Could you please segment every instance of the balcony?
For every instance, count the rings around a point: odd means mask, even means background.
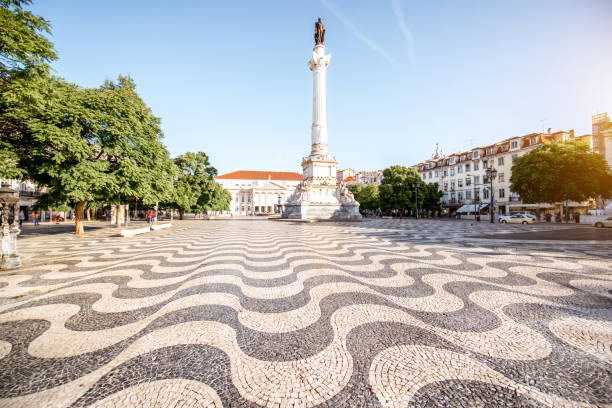
[[[22,190],[20,191],[19,192],[19,196],[22,197],[38,197],[42,195],[42,192],[38,191],[30,191]]]

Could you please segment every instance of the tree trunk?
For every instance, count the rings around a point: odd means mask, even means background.
[[[119,228],[121,227],[120,222],[120,209],[121,209],[119,204],[117,204],[116,209],[116,227]]]
[[[91,209],[88,207],[86,211],[86,217],[88,222],[91,221]]]
[[[185,210],[181,209],[179,211],[180,218],[178,219],[183,220],[184,211]]]
[[[81,236],[84,234],[83,214],[83,210],[85,203],[85,201],[80,201],[76,206],[75,210],[76,226],[76,232],[75,230],[76,235]]]

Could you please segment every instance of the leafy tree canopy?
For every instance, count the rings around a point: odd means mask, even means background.
[[[417,196],[415,198],[416,187],[418,181],[422,187],[425,183],[421,181],[419,174],[413,169],[407,167],[395,165],[384,170],[383,177],[379,190],[379,198],[381,209],[415,209],[415,199],[419,201],[419,208],[422,208],[422,204],[424,195],[423,189],[419,187]]]
[[[49,22],[42,17],[37,16],[22,7],[31,4],[31,0],[0,0],[0,74],[3,79],[13,73],[27,71],[37,68],[46,68],[48,63],[57,58],[52,43],[44,36],[51,33]]]
[[[423,190],[423,201],[421,205],[423,209],[430,211],[435,212],[441,211],[441,207],[440,202],[444,192],[440,188],[438,183],[425,183],[420,186]]]
[[[511,190],[519,194],[523,202],[536,203],[544,202],[553,203],[569,200],[581,202],[591,198],[600,197],[608,198],[612,196],[612,173],[603,156],[592,152],[588,146],[581,142],[569,141],[567,142],[558,142],[546,144],[522,156],[516,158],[512,167]]]
[[[27,177],[26,172],[18,166],[19,156],[11,141],[21,136],[23,124],[19,119],[13,120],[5,115],[5,105],[11,102],[4,99],[4,93],[12,80],[19,79],[26,85],[35,85],[37,75],[45,74],[48,70],[48,63],[57,58],[51,42],[43,35],[50,33],[50,23],[43,18],[35,15],[22,7],[32,2],[19,0],[0,0],[0,164],[0,178],[22,178]],[[41,101],[36,99],[37,94],[34,89],[22,94],[26,103],[34,104]]]
[[[6,87],[0,102],[3,111],[2,116],[10,122],[18,125],[18,129],[8,139],[19,160],[18,165],[33,181],[51,188],[48,196],[42,198],[43,202],[54,203],[68,203],[76,205],[77,213],[90,201],[118,202],[131,197],[139,198],[142,203],[151,203],[165,199],[172,191],[174,168],[167,151],[161,143],[162,134],[158,118],[154,116],[135,91],[135,85],[129,77],[119,77],[116,82],[108,81],[98,89],[81,88],[58,79],[42,76],[34,78],[21,78],[10,82]],[[77,217],[77,233],[80,226]]]
[[[359,184],[347,185],[348,189],[354,194],[355,198],[360,204],[360,208],[363,210],[375,210],[379,208],[379,186],[373,183],[365,186]]]
[[[174,159],[174,163],[178,170],[178,176],[174,184],[174,190],[172,199],[165,204],[173,208],[178,208],[182,211],[197,211],[222,210],[229,209],[229,203],[232,196],[220,186],[214,182],[213,177],[217,175],[217,170],[211,166],[207,155],[203,152],[188,152]]]

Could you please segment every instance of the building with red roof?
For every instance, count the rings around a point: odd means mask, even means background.
[[[232,197],[229,214],[230,216],[276,214],[280,212],[286,202],[303,178],[301,174],[294,172],[264,171],[238,170],[215,177],[215,181],[228,191]]]

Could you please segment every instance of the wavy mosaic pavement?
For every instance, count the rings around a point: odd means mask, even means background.
[[[181,221],[172,229],[126,240],[100,230],[81,240],[67,235],[23,239],[21,248],[42,261],[16,271],[0,273],[0,407],[124,407],[128,406],[239,407],[383,406],[388,407],[437,406],[605,406],[612,402],[612,249],[602,246],[552,246],[522,243],[510,246],[469,237],[479,233],[531,231],[547,226],[491,226],[432,220],[377,220],[358,223],[329,223],[307,224],[261,220]]]

